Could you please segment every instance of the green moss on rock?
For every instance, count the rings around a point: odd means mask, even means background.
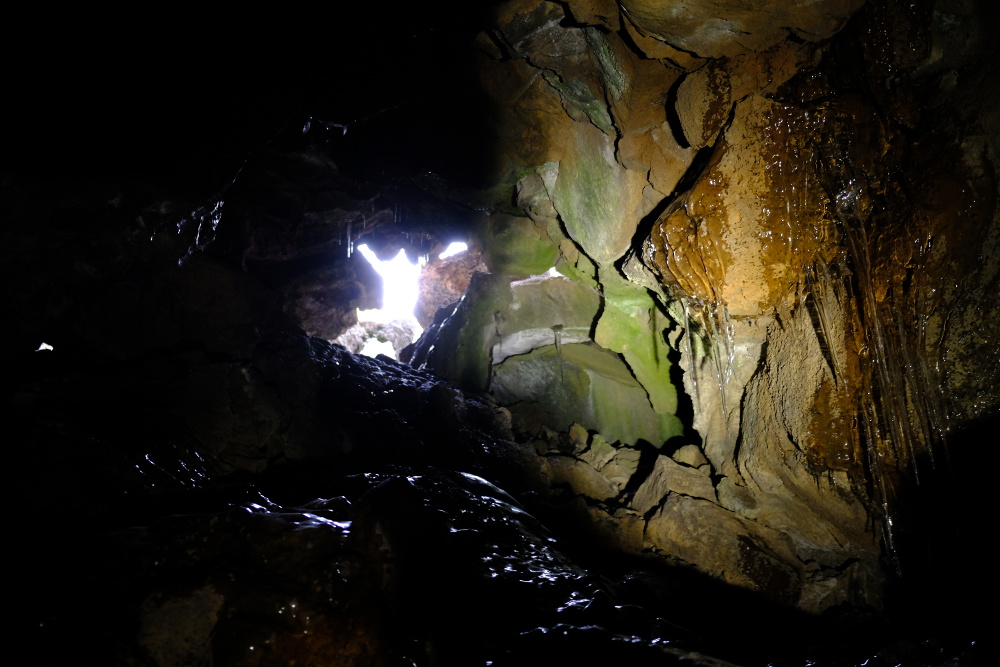
[[[622,355],[637,380],[648,393],[650,403],[658,413],[675,413],[677,408],[677,391],[670,378],[669,347],[663,335],[668,320],[659,311],[653,299],[647,291],[624,281],[609,281],[604,287],[605,305],[594,334],[595,342]]]
[[[485,249],[484,260],[492,273],[509,276],[523,276],[542,274],[554,265],[558,256],[558,249],[551,241],[545,231],[530,219],[503,214],[495,214],[488,219],[482,232],[483,239],[480,245]]]
[[[499,403],[517,409],[517,405],[534,405],[542,408],[546,427],[565,432],[575,422],[600,433],[609,441],[635,445],[641,439],[659,447],[672,437],[682,434],[683,428],[676,415],[655,412],[647,399],[645,390],[640,386],[617,354],[592,343],[578,343],[569,345],[543,347],[526,354],[510,358],[495,368],[491,385],[492,393]]]

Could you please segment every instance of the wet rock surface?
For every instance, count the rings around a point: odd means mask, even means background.
[[[942,473],[953,428],[996,411],[994,372],[1000,346],[990,334],[973,335],[965,322],[996,320],[992,291],[997,273],[996,107],[993,93],[972,93],[980,78],[996,71],[996,52],[980,43],[975,18],[994,17],[989,3],[788,3],[739,8],[707,3],[601,2],[552,3],[523,0],[498,7],[490,36],[496,48],[481,67],[483,84],[501,108],[499,183],[511,183],[510,235],[532,221],[559,251],[554,270],[601,295],[588,340],[621,356],[657,413],[677,416],[684,427],[647,443],[667,457],[680,448],[696,447],[707,463],[708,486],[690,495],[672,489],[663,464],[651,458],[619,495],[595,478],[593,467],[558,459],[552,478],[571,485],[624,547],[638,544],[733,583],[773,594],[811,612],[864,600],[877,606],[902,556],[894,545],[905,538],[900,515],[910,489]],[[522,362],[493,357],[489,378],[504,403],[522,408],[530,436],[544,441],[540,451],[564,451],[573,437],[565,423],[538,430],[550,409],[536,407],[540,393],[531,381],[505,382],[506,368]],[[580,419],[613,445],[633,447],[635,442]],[[679,542],[703,523],[719,526],[719,535]],[[947,41],[945,23],[969,35],[967,47]],[[964,371],[973,360],[991,360],[978,379]],[[951,211],[969,211],[947,222],[938,213],[943,200]],[[682,519],[690,526],[676,535],[666,529]],[[744,561],[745,544],[753,544],[752,567]],[[563,396],[562,384],[551,381],[550,396]],[[442,366],[439,372],[461,383],[463,377]],[[954,67],[948,75],[937,64],[942,57]],[[976,250],[960,259],[955,244]],[[547,313],[524,331],[546,326]],[[523,384],[521,404],[509,385]],[[673,519],[653,521],[659,510]]]
[[[724,665],[989,664],[984,646],[968,643],[971,626],[955,633],[939,621],[915,627],[913,617],[830,615],[813,619],[682,570],[665,570],[648,560],[627,559],[593,534],[586,506],[564,493],[551,493],[532,456],[513,443],[495,407],[383,357],[369,361],[310,338],[292,335],[262,344],[252,363],[264,374],[280,373],[261,361],[280,357],[288,380],[314,379],[292,401],[316,394],[323,399],[299,406],[282,455],[276,446],[208,451],[217,438],[198,439],[189,404],[179,424],[177,406],[146,394],[142,413],[128,403],[130,373],[64,363],[57,351],[35,354],[24,368],[35,378],[8,399],[7,423],[20,435],[13,463],[19,474],[11,489],[30,509],[12,522],[19,539],[19,576],[12,589],[37,663],[261,665],[289,663],[391,665],[541,664],[556,659],[615,659],[641,665],[683,664]],[[721,516],[695,515],[688,504],[667,499],[649,522],[683,553],[687,540],[714,539]],[[636,465],[606,444],[582,442],[562,456],[626,484]],[[731,543],[716,545],[718,567],[726,567],[730,548],[742,554],[746,575],[791,592],[790,582],[773,582],[775,566],[733,525]],[[275,389],[242,407],[202,406],[204,421],[248,423],[250,416],[267,412],[267,402],[290,389],[270,374]],[[657,464],[649,483],[696,496],[704,474],[681,463]],[[172,372],[224,387],[196,372],[203,361],[172,362]],[[148,361],[134,361],[134,373],[150,379],[155,370]],[[572,474],[573,493],[601,498]],[[113,414],[99,412],[105,400],[115,407]],[[720,607],[732,616],[720,625]]]
[[[976,664],[981,650],[941,633],[939,643],[913,642],[912,627],[836,614],[815,620],[683,571],[664,570],[651,561],[624,559],[588,533],[586,508],[567,495],[549,493],[533,457],[524,454],[490,405],[385,358],[363,359],[309,338],[292,336],[264,346],[254,361],[280,354],[287,378],[301,381],[311,368],[319,401],[298,406],[294,438],[310,447],[209,451],[188,405],[184,422],[164,394],[142,397],[145,411],[128,404],[126,374],[76,364],[70,372],[55,352],[35,354],[29,363],[35,382],[21,387],[6,418],[19,437],[13,490],[31,509],[13,521],[20,542],[19,578],[12,588],[39,665],[72,659],[78,664],[287,664],[290,660],[323,664],[540,664],[556,659],[604,656],[637,664],[858,664],[881,649],[873,664],[890,664],[901,655],[928,664]],[[651,521],[652,529],[676,532],[683,541],[712,525],[705,539],[720,534],[707,516],[670,516],[688,506],[666,502]],[[202,406],[204,420],[248,423],[249,416],[266,412],[266,396],[259,394],[248,406]],[[747,575],[773,577],[774,567],[749,565],[762,557],[734,526],[732,548],[743,550]],[[610,466],[629,466],[594,443],[577,456],[610,476]],[[669,476],[671,488],[694,493],[698,471],[668,468],[649,477]],[[843,624],[851,640],[830,644],[830,623]],[[174,374],[190,375],[202,362],[171,363]],[[717,622],[720,607],[740,616],[737,624]],[[230,381],[198,375],[218,391]],[[718,544],[720,567],[727,563],[727,545]],[[151,365],[138,361],[136,371],[150,378]],[[883,649],[893,633],[906,641]],[[105,401],[114,407],[113,415],[99,411]],[[587,487],[573,490],[597,498]]]
[[[294,48],[276,48],[282,16],[234,35],[213,23],[63,33],[48,20],[46,36],[73,52],[46,76],[15,67],[0,173],[0,276],[6,295],[0,354],[10,489],[15,631],[33,649],[32,664],[233,665],[300,664],[435,665],[623,662],[764,665],[977,665],[994,663],[990,617],[979,610],[997,595],[988,566],[997,405],[997,140],[995,7],[965,1],[773,3],[738,10],[721,3],[686,3],[683,17],[656,2],[515,0],[476,7],[339,8],[337,22],[290,17]],[[381,282],[353,248],[363,241],[380,256],[427,256],[458,237],[474,246],[466,259],[427,264],[423,318],[429,333],[393,359],[358,357],[331,342],[381,299]]]

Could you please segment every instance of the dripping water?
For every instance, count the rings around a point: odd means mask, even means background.
[[[558,360],[559,360],[560,380],[564,382],[564,373],[562,351],[562,338],[563,324],[556,324],[551,327],[554,334],[554,343]]]
[[[727,393],[729,382],[733,374],[734,364],[733,328],[728,308],[725,304],[717,303],[706,308],[705,317],[711,328],[712,335],[713,355],[718,377],[720,401],[724,419],[728,430],[729,418],[729,410],[727,404]]]
[[[691,367],[691,380],[693,391],[694,400],[697,407],[697,412],[701,413],[702,405],[699,390],[699,386],[697,369],[698,365],[694,352],[692,325],[691,324],[689,299],[683,298],[680,300],[683,314],[684,338],[686,351]]]
[[[726,304],[705,302],[695,299],[686,298],[681,301],[683,309],[685,325],[685,345],[691,361],[692,375],[692,382],[699,412],[703,411],[702,393],[703,377],[700,383],[696,369],[699,364],[694,344],[694,330],[697,326],[709,340],[712,360],[715,367],[718,393],[722,415],[728,432],[729,428],[729,406],[727,396],[729,383],[734,373],[735,363],[734,330],[732,320]]]
[[[821,351],[829,367],[836,385],[846,389],[846,374],[839,347],[832,337],[834,331],[833,323],[836,319],[832,311],[838,307],[839,297],[828,266],[825,262],[819,261],[819,271],[812,267],[806,267],[805,274],[806,292],[804,303],[813,323]]]

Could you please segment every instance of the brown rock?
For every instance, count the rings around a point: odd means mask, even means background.
[[[747,5],[713,1],[676,3],[669,0],[623,0],[621,4],[625,16],[644,32],[672,45],[677,49],[708,58],[730,57],[750,51],[764,51],[787,39],[790,34],[801,40],[818,41],[834,35],[861,5],[864,0],[825,0],[821,2],[787,2],[772,0]]]
[[[581,495],[591,499],[604,501],[616,497],[620,490],[605,477],[585,462],[565,456],[549,456],[545,458],[552,486],[568,485],[574,494]]]
[[[657,506],[664,497],[669,493],[700,498],[715,502],[716,495],[713,483],[709,477],[697,469],[682,465],[665,456],[659,456],[656,460],[653,470],[636,492],[629,504],[635,510],[644,515]]]
[[[460,299],[468,287],[473,273],[485,271],[486,267],[482,260],[480,252],[472,248],[466,251],[444,259],[433,258],[421,267],[420,290],[414,314],[421,326],[427,328],[433,321],[437,310]]]

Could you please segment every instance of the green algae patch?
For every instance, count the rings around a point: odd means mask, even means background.
[[[430,369],[438,376],[448,379],[461,388],[482,391],[488,389],[492,349],[496,336],[497,316],[510,304],[511,294],[508,281],[493,274],[475,273],[465,294],[448,317],[438,327],[431,347],[422,353],[417,367]]]
[[[531,410],[540,409],[545,425],[553,430],[566,431],[574,422],[602,434],[608,441],[634,445],[641,439],[658,447],[671,438],[682,433],[683,427],[675,415],[655,412],[647,399],[646,393],[618,355],[593,343],[572,343],[557,347],[553,345],[536,349],[527,354],[509,358],[494,368],[491,392],[500,404],[511,406],[512,413],[522,408]]]
[[[559,248],[559,256],[555,265],[556,271],[570,279],[593,288],[597,288],[597,266],[587,255],[581,252],[575,242],[563,234],[557,220],[547,226],[548,235],[551,239],[556,240]]]
[[[629,249],[637,224],[646,212],[642,192],[647,182],[644,174],[626,169],[616,162],[614,141],[590,125],[575,123],[573,140],[567,142],[551,198],[568,234],[597,265],[611,264],[618,259]]]
[[[559,253],[558,249],[551,241],[543,229],[530,219],[503,214],[495,214],[488,219],[482,232],[483,239],[480,246],[485,248],[484,260],[492,273],[508,276],[525,276],[542,274],[555,264]]]
[[[601,31],[593,27],[587,27],[584,32],[586,40],[596,60],[600,70],[601,78],[605,88],[612,99],[618,100],[623,97],[628,88],[628,82],[617,61],[607,40]]]
[[[661,314],[649,293],[622,281],[609,281],[604,287],[604,308],[595,330],[594,339],[600,345],[621,354],[637,380],[647,391],[650,404],[656,412],[674,414],[677,408],[677,391],[670,378],[669,347],[663,335],[668,319]]]
[[[554,73],[547,71],[542,74],[548,84],[557,91],[560,96],[564,106],[571,117],[582,115],[599,130],[607,135],[615,136],[616,132],[605,99],[595,94],[585,82],[579,79],[564,80]]]

